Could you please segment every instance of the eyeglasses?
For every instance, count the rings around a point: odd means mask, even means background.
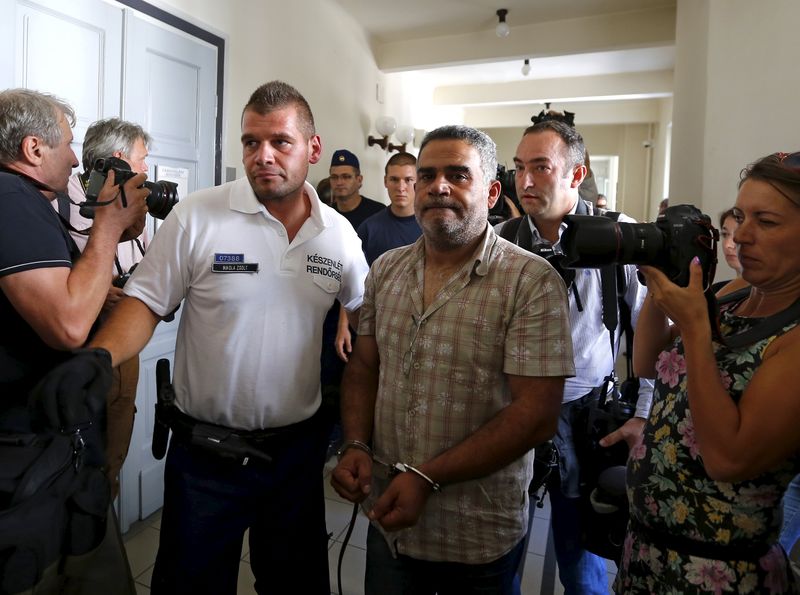
[[[789,168],[796,169],[800,169],[800,152],[788,153],[783,152],[779,152],[775,154],[779,163],[780,163]]]

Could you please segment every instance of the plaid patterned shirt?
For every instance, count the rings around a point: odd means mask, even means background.
[[[383,460],[404,462],[417,466],[465,439],[512,401],[506,374],[526,376],[571,376],[574,372],[565,287],[557,273],[543,260],[502,239],[489,227],[475,255],[450,279],[427,309],[423,309],[424,261],[423,237],[412,245],[385,253],[373,266],[367,278],[364,302],[360,312],[359,335],[374,335],[379,350],[380,370],[375,412],[373,443],[376,455]],[[528,499],[527,490],[532,474],[532,452],[485,478],[446,486],[441,493],[431,495],[417,526],[387,535],[399,553],[423,560],[486,564],[505,554],[523,538],[527,527]],[[386,486],[376,467],[372,494],[380,494]]]

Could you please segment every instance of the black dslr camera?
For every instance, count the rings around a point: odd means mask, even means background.
[[[115,157],[97,158],[90,174],[86,194],[87,201],[81,204],[80,213],[83,217],[94,218],[94,208],[108,203],[98,202],[98,196],[104,185],[107,177],[108,171],[113,170],[115,174],[115,184],[121,187],[128,180],[136,175],[126,161]],[[177,184],[166,181],[159,181],[155,182],[145,181],[143,185],[151,191],[146,200],[149,213],[154,217],[160,219],[165,219],[179,199],[177,191]]]
[[[573,268],[598,268],[611,264],[644,264],[656,267],[677,285],[687,287],[689,280],[689,266],[693,256],[699,258],[703,271],[703,287],[707,288],[713,278],[716,265],[716,243],[720,235],[713,226],[710,218],[692,205],[684,204],[670,207],[654,223],[627,223],[614,221],[607,217],[568,215],[564,218],[567,226],[561,237],[561,245],[564,255],[562,266]]]

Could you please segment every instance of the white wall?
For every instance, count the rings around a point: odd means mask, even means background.
[[[331,155],[337,148],[348,148],[360,158],[364,178],[363,194],[388,203],[382,181],[383,168],[388,155],[377,148],[366,146],[367,135],[376,133],[372,127],[375,117],[386,114],[399,117],[389,110],[398,102],[387,97],[387,103],[381,106],[376,99],[376,84],[385,84],[385,77],[376,67],[368,40],[360,27],[333,0],[295,0],[291,2],[238,0],[162,0],[159,4],[180,16],[190,15],[193,22],[203,24],[227,37],[225,119],[224,166],[236,166],[238,175],[242,176],[240,133],[241,110],[252,92],[258,85],[273,79],[283,80],[296,87],[307,99],[314,114],[318,133],[322,136],[323,154],[320,163],[310,169],[309,179],[314,183],[327,176]]]
[[[670,196],[695,203],[713,218],[732,205],[736,197],[739,172],[744,166],[760,157],[778,151],[794,151],[800,149],[800,118],[797,113],[800,88],[798,60],[800,45],[797,34],[800,29],[800,12],[796,0],[773,0],[755,3],[748,0],[679,0],[676,39],[678,46],[676,66]],[[730,276],[730,271],[720,258],[720,278]]]

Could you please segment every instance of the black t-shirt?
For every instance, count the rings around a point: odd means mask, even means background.
[[[70,267],[79,253],[49,201],[31,183],[16,175],[0,172],[0,278],[36,268]],[[0,292],[0,318],[2,325],[0,336],[0,414],[13,406],[24,406],[29,391],[44,374],[67,357],[69,352],[59,351],[47,346],[10,303],[4,292]]]
[[[363,196],[361,196],[361,201],[357,207],[351,211],[345,212],[337,211],[349,221],[356,231],[363,221],[372,215],[381,211],[387,206],[381,203]]]

